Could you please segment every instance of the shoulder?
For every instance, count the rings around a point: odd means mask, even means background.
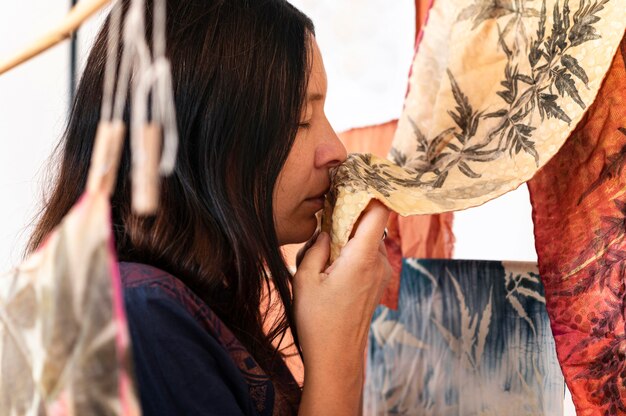
[[[119,266],[126,308],[131,313],[145,313],[154,308],[162,309],[167,308],[172,312],[192,317],[202,329],[212,336],[228,351],[240,351],[242,347],[234,335],[204,301],[197,296],[193,291],[180,280],[167,272],[149,265],[137,263],[121,262]]]
[[[146,265],[134,263],[120,263],[120,273],[133,352],[134,363],[144,415],[194,414],[256,414],[250,395],[250,389],[238,365],[233,359],[230,345],[239,343],[207,305],[179,280],[162,270]]]
[[[191,310],[193,310],[201,306],[197,297],[185,284],[175,277],[168,273],[155,267],[145,264],[125,262],[120,262],[119,267],[122,286],[125,293],[130,293],[150,289],[150,293],[157,293],[164,297],[167,297]]]

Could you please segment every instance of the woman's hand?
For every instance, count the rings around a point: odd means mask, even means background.
[[[374,200],[364,212],[352,239],[348,242],[335,262],[326,268],[330,250],[330,237],[322,232],[304,254],[294,278],[294,305],[300,343],[303,351],[305,370],[305,383],[301,414],[356,414],[359,409],[364,372],[364,352],[372,316],[391,274],[382,237],[389,213],[383,205]]]

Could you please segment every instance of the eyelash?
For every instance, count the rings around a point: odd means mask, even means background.
[[[311,124],[309,122],[299,123],[299,128],[307,129],[311,127]]]

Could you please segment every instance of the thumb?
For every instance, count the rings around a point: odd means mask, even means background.
[[[317,237],[314,244],[305,252],[299,267],[298,267],[297,272],[312,273],[320,273],[325,269],[330,253],[330,236],[325,232],[321,232]]]
[[[299,268],[305,253],[306,253],[317,240],[317,238],[320,232],[320,230],[319,230],[315,232],[315,233],[305,244],[305,245],[298,250],[296,257],[296,269]]]

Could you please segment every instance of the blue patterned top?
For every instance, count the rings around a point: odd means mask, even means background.
[[[284,403],[277,395],[270,379],[234,335],[199,297],[178,279],[163,271],[147,265],[134,263],[119,263],[132,346],[134,366],[144,416],[161,415],[254,415],[267,416],[286,413],[280,410]]]

